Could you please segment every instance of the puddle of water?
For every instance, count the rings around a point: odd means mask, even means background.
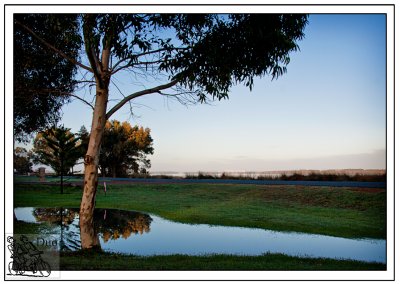
[[[386,263],[386,241],[373,239],[349,239],[322,235],[275,231],[250,228],[186,224],[169,221],[159,217],[132,211],[105,209],[96,209],[94,221],[102,249],[106,251],[128,254],[147,255],[187,254],[192,255],[216,254],[257,255],[268,253],[281,253],[293,256],[322,257],[340,259],[349,259],[373,262]],[[14,212],[17,219],[22,221],[51,224],[47,233],[60,234],[60,248],[67,250],[76,250],[80,248],[79,224],[79,209],[33,208],[16,208]]]

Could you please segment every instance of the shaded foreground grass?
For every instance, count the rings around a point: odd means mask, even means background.
[[[149,256],[145,257],[141,256],[114,254],[102,252],[98,253],[89,253],[82,251],[81,252],[63,253],[60,259],[60,266],[62,270],[385,270],[387,265],[378,263],[370,263],[346,260],[336,260],[320,258],[304,258],[287,256],[282,254],[267,254],[259,256],[212,255],[199,256],[179,255],[157,256]]]
[[[179,222],[250,227],[284,231],[293,231],[354,238],[368,237],[373,238],[386,238],[386,191],[381,189],[340,188],[320,187],[286,186],[198,184],[197,184],[108,184],[107,196],[99,190],[96,203],[97,208],[111,208],[141,211],[156,214],[162,217]],[[26,185],[21,184],[15,185],[14,200],[14,207],[79,207],[82,192],[80,187],[67,188],[64,194],[60,195],[58,187],[35,185]]]

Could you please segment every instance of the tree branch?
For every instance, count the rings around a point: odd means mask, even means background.
[[[123,58],[116,62],[111,69],[112,73],[116,73],[114,71],[117,66],[118,68],[118,65],[127,60],[131,58],[132,57],[125,57],[127,58]]]
[[[75,59],[71,58],[63,52],[52,45],[50,44],[39,36],[31,29],[25,25],[20,22],[16,20],[15,19],[15,23],[19,25],[28,32],[35,38],[44,45],[52,50],[65,59],[78,66],[88,71],[93,73],[93,69],[85,65],[80,62],[76,61]]]
[[[169,50],[174,51],[183,50],[187,50],[191,48],[192,47],[186,46],[188,47],[178,47],[166,48],[162,48],[155,50],[153,50],[145,52],[139,54],[135,54],[136,58],[137,57],[143,56],[160,52]]]
[[[76,82],[75,80],[76,84],[91,83],[95,83],[95,81],[91,80],[76,80]]]
[[[92,104],[91,104],[87,101],[82,98],[80,98],[80,97],[76,95],[71,94],[69,95],[79,100],[84,103],[90,107],[91,107],[92,110],[94,110],[94,108]]]
[[[25,92],[36,93],[48,94],[53,93],[58,94],[62,96],[67,96],[73,97],[79,100],[89,106],[94,110],[94,109],[93,105],[89,103],[89,102],[78,96],[70,93],[58,90],[50,89],[45,89],[31,90],[23,89]]]
[[[128,96],[127,96],[123,99],[111,109],[107,112],[106,117],[106,119],[108,119],[118,110],[129,101],[133,99],[144,95],[158,92],[162,90],[167,89],[177,84],[179,80],[174,80],[170,82],[169,83],[152,88],[143,90],[132,94]]]
[[[114,22],[116,21],[115,16],[116,15],[111,15],[109,21],[108,19],[107,26],[105,32],[103,42],[106,44],[104,44],[102,53],[101,57],[102,71],[108,71],[109,69],[111,53],[112,44],[112,40],[114,36],[115,30]]]
[[[128,64],[123,65],[113,70],[111,74],[114,74],[124,69],[135,66],[142,65],[146,65],[144,66],[151,65],[159,64],[165,61],[163,60],[158,60],[154,61],[144,62],[139,62]]]
[[[101,84],[102,83],[101,76],[101,67],[94,48],[92,40],[93,38],[93,31],[92,29],[94,24],[94,20],[93,15],[89,15],[87,13],[84,17],[83,32],[84,40],[84,44],[86,52],[87,57],[92,68],[94,76],[99,83]]]
[[[116,63],[115,63],[111,69],[112,74],[113,74],[124,68],[129,67],[131,64],[127,64],[121,67],[117,68],[121,63],[125,61],[135,57],[138,58],[142,56],[144,56],[157,53],[164,51],[171,50],[166,48],[161,48],[159,49],[153,50],[137,54],[134,54],[131,56],[126,57],[121,59]],[[172,50],[170,51],[186,50],[190,48],[191,47],[175,47],[170,49]],[[132,66],[133,65],[137,65],[137,63],[132,63]]]

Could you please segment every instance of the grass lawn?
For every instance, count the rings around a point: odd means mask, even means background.
[[[320,258],[304,258],[287,256],[282,254],[267,254],[259,256],[212,255],[200,256],[179,255],[157,256],[144,257],[140,256],[114,254],[108,253],[95,253],[76,252],[72,253],[62,253],[60,260],[60,265],[63,270],[386,270],[386,264],[360,262],[358,261],[336,260]]]
[[[319,187],[285,186],[200,184],[107,184],[107,197],[100,189],[97,195],[97,207],[133,210],[156,214],[162,217],[179,222],[251,227],[285,231],[294,231],[352,238],[386,238],[386,189],[339,188]],[[345,270],[384,269],[385,265],[348,261],[337,261],[325,259],[311,259],[291,257],[276,254],[253,257],[231,256],[165,256],[145,257],[104,254],[104,258],[110,258],[114,261],[105,263],[117,263],[122,270],[172,269],[205,270],[219,269],[226,270],[234,269],[255,270]],[[58,187],[22,184],[16,184],[14,188],[14,207],[79,207],[81,198],[82,189],[78,187],[69,187],[64,189],[65,194],[61,195]],[[94,255],[62,254],[61,263],[63,269],[116,269],[99,265]]]
[[[174,221],[190,223],[252,227],[284,231],[294,231],[352,238],[368,237],[373,238],[386,238],[386,191],[382,189],[369,189],[287,186],[186,184],[160,184],[112,185],[108,184],[107,197],[100,189],[97,195],[96,208],[111,208],[141,211],[155,214]],[[58,187],[22,184],[15,186],[14,199],[14,207],[79,207],[82,189],[78,187],[65,189],[65,193],[61,195]]]

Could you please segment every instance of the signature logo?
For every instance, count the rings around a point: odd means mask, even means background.
[[[11,260],[8,265],[9,275],[19,276],[42,277],[48,277],[51,273],[51,266],[45,261],[42,258],[43,251],[38,250],[36,246],[30,241],[28,239],[25,235],[22,235],[17,239],[11,236],[7,236],[7,247],[11,254]]]

